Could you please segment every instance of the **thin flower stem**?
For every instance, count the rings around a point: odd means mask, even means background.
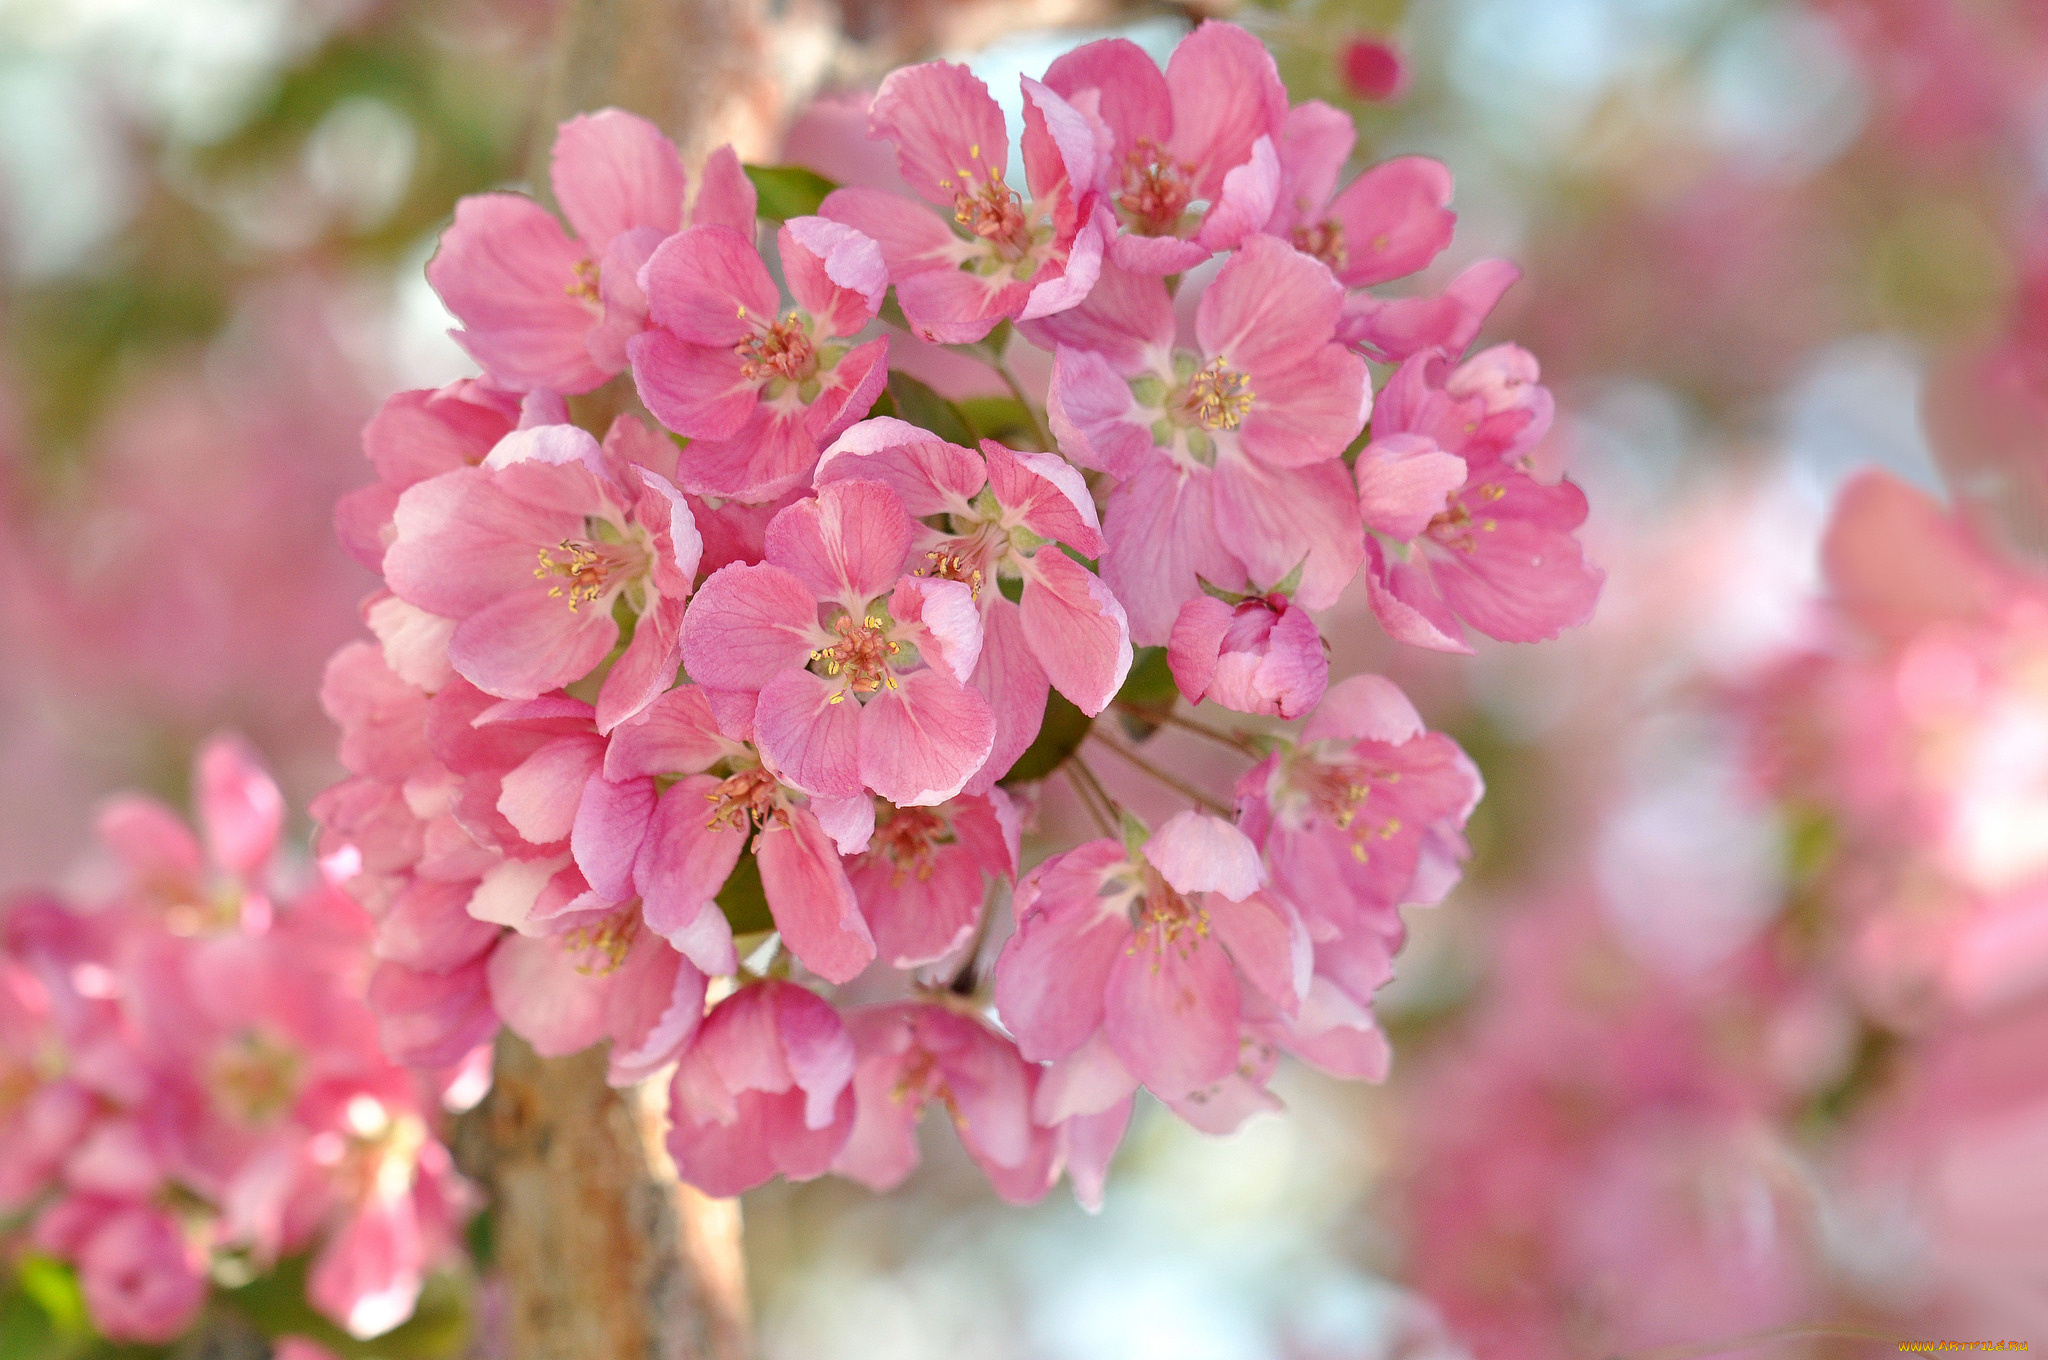
[[[1057,446],[1043,418],[1033,404],[1005,359],[998,355],[991,354],[988,358],[989,365],[1004,382],[1029,418],[1033,432],[1045,452],[1057,452]]]
[[[1242,735],[1224,731],[1181,716],[1171,711],[1118,702],[1117,707],[1146,721],[1175,727],[1203,737],[1208,740],[1228,748],[1241,755],[1256,758],[1259,754]]]
[[[1105,736],[1099,730],[1091,730],[1089,736],[1147,775],[1201,806],[1226,818],[1233,815],[1233,808],[1217,798],[1157,766],[1136,752]]]
[[[1080,800],[1103,833],[1113,838],[1118,834],[1118,824],[1115,812],[1115,804],[1092,771],[1077,755],[1071,755],[1064,763],[1064,768]]]
[[[1676,1344],[1611,1357],[1610,1360],[1693,1360],[1726,1354],[1775,1341],[1824,1336],[1838,1336],[1879,1341],[1896,1344],[1898,1339],[1886,1334],[1845,1324],[1814,1323],[1794,1325],[1705,1342]]]

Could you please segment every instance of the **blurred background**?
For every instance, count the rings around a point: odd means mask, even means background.
[[[1593,502],[1587,539],[1609,582],[1594,624],[1543,647],[1484,646],[1476,661],[1392,652],[1361,603],[1326,620],[1339,670],[1384,669],[1475,756],[1488,780],[1467,881],[1447,905],[1422,913],[1382,1010],[1398,1055],[1388,1086],[1346,1086],[1291,1067],[1274,1083],[1291,1110],[1218,1140],[1144,1109],[1094,1219],[1058,1196],[1030,1211],[998,1204],[949,1137],[931,1139],[924,1171],[889,1198],[838,1182],[763,1189],[746,1200],[748,1260],[765,1354],[808,1360],[1570,1356],[1838,1318],[1867,1328],[1995,1327],[2048,1343],[2048,1120],[2038,1099],[1955,1164],[1998,1168],[1956,1193],[1990,1218],[1927,1211],[1920,1139],[1880,1137],[1911,1078],[1883,1060],[1902,1034],[1806,971],[1830,834],[1824,821],[1757,777],[1743,703],[1788,652],[1818,640],[1819,542],[1836,491],[1866,465],[1952,498],[1979,536],[2024,562],[2043,542],[2027,496],[1983,469],[1993,450],[2048,450],[2047,8],[2020,0],[1319,0],[1223,11],[1271,44],[1295,100],[1327,98],[1358,117],[1362,160],[1421,151],[1453,168],[1460,233],[1422,285],[1495,254],[1526,270],[1485,333],[1533,350],[1559,400],[1557,451]],[[367,476],[356,434],[382,395],[471,373],[421,272],[459,195],[526,179],[576,88],[557,37],[575,0],[0,0],[0,563],[0,888],[61,879],[80,861],[96,799],[125,785],[180,799],[194,743],[222,727],[250,735],[298,808],[337,773],[317,680],[372,581],[333,541],[332,502]],[[712,138],[771,162],[814,94],[855,91],[899,60],[963,57],[1003,96],[1067,45],[1119,30],[1163,55],[1198,13],[1087,0],[785,0],[707,48],[740,93]],[[1797,1338],[1773,1354],[1874,1355],[1869,1340]]]

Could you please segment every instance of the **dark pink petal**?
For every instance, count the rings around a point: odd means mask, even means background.
[[[1261,137],[1278,138],[1288,112],[1287,95],[1272,57],[1258,39],[1239,26],[1209,19],[1175,47],[1164,73],[1172,97],[1173,129],[1167,148],[1176,158],[1196,168],[1195,197],[1214,201],[1219,195],[1224,175],[1251,158],[1253,144]]]
[[[614,975],[606,1006],[606,1030],[612,1037],[607,1080],[613,1086],[627,1086],[644,1079],[668,1064],[693,1035],[703,1019],[707,982],[704,974],[667,944],[643,934]]]
[[[639,396],[664,427],[694,439],[725,439],[744,427],[759,402],[759,381],[742,376],[739,359],[729,347],[690,344],[665,331],[654,330],[632,336],[626,346]]]
[[[1520,276],[1520,270],[1508,261],[1488,258],[1465,268],[1438,297],[1380,300],[1362,292],[1350,295],[1338,333],[1343,340],[1389,362],[1399,362],[1429,349],[1441,349],[1452,355],[1463,353],[1503,294]]]
[[[1233,902],[1248,897],[1265,882],[1257,847],[1230,823],[1212,815],[1184,809],[1167,820],[1145,841],[1144,856],[1176,890],[1184,894],[1215,893]]]
[[[949,443],[922,428],[894,418],[880,417],[859,422],[845,430],[820,459],[815,476],[817,486],[848,479],[884,484],[897,495],[907,513],[918,518],[951,510],[963,510],[989,480],[988,465],[972,451]]]
[[[690,224],[724,226],[750,238],[754,233],[758,203],[757,194],[733,148],[728,144],[713,150],[704,165],[696,198],[691,207]]]
[[[681,599],[657,598],[652,608],[640,616],[633,637],[604,680],[596,706],[598,731],[605,734],[640,712],[674,684],[681,661],[681,628],[685,607]]]
[[[1234,619],[1233,606],[1208,595],[1200,595],[1185,602],[1176,618],[1167,644],[1169,668],[1182,695],[1191,703],[1200,704],[1215,674],[1224,638]]]
[[[1296,468],[1276,468],[1248,458],[1220,459],[1215,478],[1215,533],[1259,585],[1275,585],[1300,566],[1303,573],[1294,599],[1302,608],[1323,609],[1333,605],[1357,573],[1365,552],[1355,490],[1340,460]]]
[[[1397,557],[1376,539],[1368,541],[1367,598],[1380,624],[1395,641],[1434,650],[1470,654],[1472,649],[1463,639],[1462,628],[1444,600],[1430,572],[1418,557]]]
[[[713,825],[710,796],[720,782],[710,775],[697,775],[680,781],[663,793],[649,821],[634,868],[634,886],[641,897],[644,920],[652,931],[673,942],[707,973],[730,973],[732,947],[729,930],[721,942],[713,934],[710,958],[699,948],[686,948],[677,938],[696,924],[703,913],[724,918],[712,900],[725,883],[746,845],[747,831],[724,820]]]
[[[903,196],[871,188],[848,187],[830,193],[821,206],[821,215],[851,227],[878,243],[894,283],[920,271],[952,267],[959,240],[937,213]]]
[[[833,843],[807,809],[794,809],[787,825],[771,825],[757,834],[756,850],[768,903],[783,940],[806,968],[833,983],[847,982],[860,973],[876,957],[875,943]]]
[[[614,108],[572,117],[559,127],[551,156],[551,179],[556,199],[578,236],[594,251],[601,251],[614,236],[636,228],[653,227],[668,235],[680,227],[687,178],[675,146],[649,121]]]
[[[994,743],[995,719],[981,693],[938,670],[929,668],[899,676],[896,688],[883,690],[862,711],[859,732],[859,782],[900,807],[938,804],[955,795],[984,765]]]
[[[1105,528],[1107,544],[1101,562],[1102,578],[1126,609],[1134,645],[1165,645],[1182,602],[1199,594],[1201,581],[1235,592],[1246,587],[1245,568],[1222,542],[1213,494],[1214,476],[1208,469],[1187,469],[1161,456],[1112,492]],[[1271,579],[1278,581],[1293,567],[1291,563]]]
[[[798,306],[823,324],[825,335],[844,336],[857,332],[879,309],[890,282],[888,268],[877,243],[856,229],[824,217],[807,216],[788,219],[777,236],[787,284]]]
[[[1048,545],[1027,561],[1020,604],[1025,628],[1037,657],[1053,685],[1086,714],[1099,714],[1123,684],[1133,660],[1129,623],[1122,605],[1098,577],[1063,552]]]
[[[755,714],[755,740],[766,763],[786,782],[814,796],[838,798],[858,794],[862,788],[859,754],[863,709],[839,684],[799,667],[781,672],[762,688]]]
[[[586,783],[575,816],[570,838],[572,853],[591,888],[607,901],[623,901],[634,895],[633,872],[658,797],[652,778],[636,778],[616,783],[599,773],[593,773]]]
[[[921,868],[900,867],[884,854],[872,854],[848,870],[848,876],[874,937],[879,957],[892,968],[912,968],[943,959],[967,941],[980,921],[985,894],[985,879],[972,854],[957,845],[937,848]]]
[[[702,687],[685,684],[667,692],[646,709],[614,730],[605,754],[604,775],[611,780],[626,781],[641,776],[700,772],[735,751],[720,731]]]
[[[1425,267],[1450,243],[1457,215],[1447,208],[1452,196],[1452,178],[1447,166],[1429,157],[1400,156],[1372,167],[1358,177],[1330,203],[1329,214],[1343,226],[1346,259],[1337,276],[1349,287],[1363,287],[1413,273]]]
[[[782,296],[747,236],[724,226],[698,226],[671,237],[654,252],[641,275],[653,322],[688,344],[731,347],[777,320]]]
[[[1292,720],[1310,711],[1323,696],[1328,679],[1329,659],[1319,631],[1306,610],[1290,607],[1280,614],[1256,649],[1237,651],[1234,639],[1227,644],[1208,694],[1212,700],[1234,711],[1271,714]]]
[[[777,566],[732,564],[715,572],[693,596],[683,625],[683,663],[692,680],[711,689],[754,692],[788,669],[803,666],[818,643],[817,599],[801,579]]]
[[[917,528],[891,490],[873,482],[838,482],[822,487],[814,498],[798,501],[777,514],[768,527],[766,545],[768,561],[801,581],[815,599],[838,602],[851,613],[858,613],[873,599],[887,592],[907,567]]]
[[[1046,71],[1043,83],[1071,103],[1084,92],[1094,91],[1098,98],[1097,112],[1115,136],[1115,153],[1124,154],[1140,137],[1164,148],[1173,130],[1173,100],[1163,71],[1141,47],[1126,38],[1111,38],[1088,43],[1060,56]]]
[[[556,940],[511,935],[489,956],[488,973],[492,1002],[506,1025],[534,1046],[543,1057],[563,1056],[593,1045],[606,1036],[606,1009],[611,977],[579,972],[571,955]]]
[[[1112,967],[1132,941],[1131,925],[1121,905],[1105,910],[1098,895],[1105,873],[1126,861],[1126,851],[1117,841],[1097,840],[1047,861],[1019,882],[1016,895],[1018,926],[997,962],[995,996],[1002,1022],[1016,1036],[1023,1056],[1035,1061],[1055,1061],[1078,1049],[1103,1023],[1105,991]]]
[[[1449,497],[1465,485],[1468,467],[1463,459],[1442,450],[1433,439],[1421,434],[1397,433],[1372,440],[1358,458],[1356,469],[1362,519],[1367,528],[1404,543],[1419,537],[1430,521],[1447,510]]]
[[[1217,943],[1189,927],[1167,942],[1159,942],[1156,930],[1137,934],[1136,947],[1117,955],[1107,981],[1103,1027],[1110,1044],[1131,1074],[1154,1093],[1171,1100],[1219,1081],[1237,1067],[1239,991],[1230,960]]]
[[[872,134],[895,144],[900,172],[913,190],[930,202],[951,209],[957,196],[1001,178],[1009,156],[1009,142],[1002,113],[983,82],[964,65],[935,61],[896,70],[884,80],[869,108]]]
[[[1000,504],[1018,516],[1026,527],[1041,537],[1065,543],[1086,557],[1099,557],[1103,547],[1097,511],[1085,481],[1078,470],[1057,454],[1014,451],[992,440],[982,440],[981,448],[986,460],[988,482]]]
[[[1222,357],[1239,371],[1282,376],[1311,358],[1329,342],[1343,304],[1343,291],[1326,266],[1273,237],[1253,236],[1224,266],[1197,305],[1196,334],[1204,354]],[[1255,410],[1268,397],[1254,382]]]
[[[454,221],[427,267],[428,281],[465,328],[454,336],[493,377],[516,390],[544,388],[563,393],[581,393],[596,387],[609,376],[592,362],[583,338],[597,318],[593,310],[567,290],[581,281],[576,269],[588,259],[583,247],[566,235],[554,217],[531,200],[515,194],[494,193],[466,197],[457,203]]]

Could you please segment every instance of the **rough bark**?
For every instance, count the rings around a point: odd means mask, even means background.
[[[605,1085],[605,1054],[597,1049],[563,1059],[543,1059],[509,1032],[498,1041],[493,1092],[464,1122],[457,1145],[463,1164],[491,1192],[495,1267],[508,1291],[507,1341],[515,1360],[742,1360],[750,1351],[739,1211],[735,1201],[713,1201],[678,1183],[661,1145],[663,1116],[657,1092],[616,1091]]]

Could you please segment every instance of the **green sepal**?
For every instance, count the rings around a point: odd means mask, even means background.
[[[1128,809],[1119,808],[1119,827],[1121,839],[1126,849],[1134,859],[1142,857],[1143,847],[1150,837],[1150,830],[1144,822]]]

